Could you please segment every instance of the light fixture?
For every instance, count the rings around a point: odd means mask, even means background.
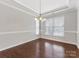
[[[37,32],[40,37],[41,37],[42,25],[41,23],[47,19],[42,16],[42,11],[41,2],[42,4],[41,0],[40,0],[39,4],[40,2],[39,6],[40,4],[39,9],[39,16],[35,17],[35,20],[39,23],[36,25],[40,25],[37,27],[37,31],[40,31],[38,32]]]
[[[41,0],[38,2],[40,3],[39,6],[39,16],[35,17],[35,20],[41,21],[45,21],[46,20],[42,15],[42,5],[41,7],[42,3]]]
[[[37,16],[39,17],[35,17],[36,22],[37,21],[41,21],[42,22],[46,20],[47,19],[41,16]]]

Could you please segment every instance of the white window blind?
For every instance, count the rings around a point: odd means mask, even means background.
[[[55,16],[57,17],[48,18],[45,22],[45,26],[46,24],[45,29],[46,27],[45,34],[46,35],[59,36],[64,36],[64,16]]]

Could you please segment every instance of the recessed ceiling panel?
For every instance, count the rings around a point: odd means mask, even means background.
[[[41,0],[41,7],[42,13],[49,12],[50,10],[54,10],[54,9],[63,7],[64,6],[68,6],[69,4],[69,0]],[[40,9],[40,0],[14,0],[17,2],[23,5],[28,8],[29,8],[38,13],[39,13]]]

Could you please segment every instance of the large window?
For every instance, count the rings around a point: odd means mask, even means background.
[[[36,20],[36,34],[39,35],[39,29],[40,23],[39,25],[39,20]]]
[[[57,17],[48,18],[45,22],[45,29],[46,27],[45,31],[45,35],[60,36],[64,36],[64,16],[55,16]]]

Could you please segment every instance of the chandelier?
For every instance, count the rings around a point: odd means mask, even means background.
[[[35,20],[42,21],[46,20],[42,15],[42,0],[40,0],[39,5],[39,16],[35,17]]]
[[[41,36],[42,27],[41,29],[42,25],[43,24],[40,24],[46,20],[46,18],[42,16],[42,4],[41,0],[40,0],[39,5],[39,16],[35,17],[35,20],[38,21],[39,27],[39,31],[38,29],[39,33],[40,38]]]

